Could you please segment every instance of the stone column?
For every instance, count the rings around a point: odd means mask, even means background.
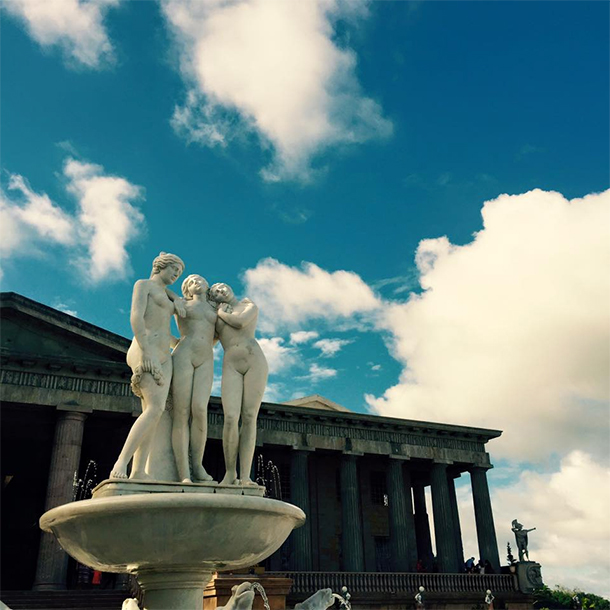
[[[434,463],[431,472],[431,484],[437,558],[439,571],[443,573],[451,573],[458,572],[457,559],[457,554],[454,529],[447,475],[447,463]]]
[[[392,569],[397,572],[412,572],[416,570],[417,552],[411,490],[411,478],[409,470],[403,468],[404,460],[394,458],[390,455],[388,477],[388,491],[390,544],[392,563]]]
[[[45,512],[55,507],[73,501],[73,482],[74,474],[79,468],[84,425],[87,414],[76,410],[65,410],[58,406],[58,414],[50,463],[50,468],[45,507]],[[61,548],[52,533],[42,533],[38,558],[34,590],[59,590],[66,589],[66,580],[68,560],[68,556]]]
[[[364,572],[364,557],[363,538],[357,466],[357,456],[353,454],[343,454],[341,461],[340,481],[342,520],[342,551],[343,563],[342,570],[348,572]]]
[[[417,549],[418,558],[422,560],[428,569],[432,568],[433,557],[429,519],[426,508],[425,485],[416,482],[413,486],[414,515]]]
[[[470,470],[474,509],[480,559],[488,559],[497,574],[500,570],[500,565],[496,535],[489,491],[486,474],[487,467],[472,467]]]
[[[312,549],[309,492],[309,475],[308,460],[311,449],[299,449],[292,450],[291,459],[291,502],[303,510],[307,517],[305,524],[301,527],[293,531],[291,536],[292,548],[292,566],[295,571],[312,571]]]
[[[453,521],[453,528],[455,536],[455,545],[457,553],[456,558],[458,566],[460,572],[464,571],[464,556],[460,522],[458,506],[455,486],[455,482],[453,476],[449,475],[448,478],[449,496],[451,505],[451,509]]]

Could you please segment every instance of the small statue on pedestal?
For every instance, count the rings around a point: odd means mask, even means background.
[[[423,586],[420,586],[419,589],[414,598],[415,600],[415,606],[417,610],[422,610],[425,608],[424,597],[423,595],[425,590]]]

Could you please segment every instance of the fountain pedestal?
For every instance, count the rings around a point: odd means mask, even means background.
[[[246,495],[248,490],[235,487],[235,493],[214,493],[213,486],[201,486],[200,492],[162,490],[160,486],[169,484],[137,482],[139,492],[127,495],[99,495],[100,490],[114,485],[123,492],[130,482],[109,481],[98,485],[95,498],[59,506],[45,513],[40,520],[40,528],[55,535],[63,549],[78,561],[100,571],[135,574],[145,593],[144,604],[148,610],[201,610],[204,589],[215,571],[241,571],[263,560],[277,550],[295,527],[301,526],[305,520],[304,511],[291,504],[254,495]],[[171,490],[182,485],[169,483]],[[143,492],[147,485],[155,491]],[[250,493],[261,493],[256,487]]]

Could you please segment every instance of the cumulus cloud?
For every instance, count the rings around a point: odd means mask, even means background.
[[[141,189],[123,178],[106,174],[103,167],[69,158],[64,165],[64,174],[69,180],[67,188],[77,199],[79,208],[78,219],[88,245],[88,255],[85,260],[85,264],[91,275],[92,281],[96,282],[113,275],[119,278],[124,278],[130,270],[126,244],[138,234],[139,228],[143,223],[143,214],[130,202],[141,198]]]
[[[263,147],[272,150],[272,163],[261,172],[264,179],[271,182],[288,179],[306,180],[310,178],[312,157],[331,146],[363,142],[372,138],[389,136],[392,131],[392,124],[383,117],[379,104],[363,94],[355,74],[357,60],[353,50],[338,43],[335,36],[335,23],[340,19],[356,21],[366,17],[366,4],[333,0],[313,0],[306,2],[280,2],[265,0],[162,0],[163,13],[175,37],[187,93],[184,104],[176,107],[171,121],[175,131],[190,141],[209,146],[226,146],[229,141],[246,133],[256,133]]]
[[[63,210],[54,204],[47,195],[34,192],[23,177],[19,175],[10,175],[8,182],[7,189],[13,196],[0,193],[0,252],[4,257],[22,251],[35,249],[38,242],[42,242],[69,245],[75,242],[75,227],[73,219]]]
[[[344,283],[338,290],[335,275],[308,262],[294,269],[269,258],[244,274],[247,280],[278,324],[296,324],[311,320],[331,321],[334,326],[359,315],[369,315],[386,337],[393,356],[404,366],[400,380],[380,397],[366,396],[369,404],[378,414],[502,429],[505,433],[490,446],[494,460],[511,461],[490,474],[500,553],[504,559],[506,541],[514,542],[509,523],[516,517],[527,527],[539,528],[530,536],[532,559],[542,562],[546,581],[608,594],[610,529],[605,518],[610,510],[608,456],[608,430],[610,306],[610,190],[569,201],[559,193],[536,190],[516,196],[503,195],[483,205],[483,227],[467,245],[454,245],[446,237],[422,240],[415,255],[421,290],[404,301],[381,299],[355,274],[342,271]],[[470,485],[458,485],[466,555],[477,554]],[[338,376],[338,371],[313,364],[306,379],[311,383]],[[561,459],[560,466],[551,471],[552,453]]]
[[[386,303],[380,325],[392,334],[394,356],[405,365],[399,382],[380,397],[366,397],[372,409],[384,415],[494,427],[507,431],[494,445],[494,455],[537,459],[557,450],[567,451],[585,447],[599,455],[607,456],[608,420],[609,319],[610,287],[607,264],[610,259],[610,191],[568,201],[559,193],[536,190],[517,196],[503,195],[483,205],[483,229],[466,245],[457,247],[444,238],[421,241],[416,257],[423,292],[402,303]]]
[[[356,274],[348,271],[329,272],[309,262],[293,268],[270,258],[261,261],[244,275],[247,291],[259,305],[269,328],[296,325],[312,320],[341,325],[367,315],[386,336],[393,356],[404,366],[399,381],[380,396],[366,396],[371,409],[383,415],[504,429],[504,435],[494,443],[494,456],[533,461],[584,448],[603,459],[608,459],[608,427],[610,318],[610,282],[607,265],[610,258],[610,191],[568,201],[560,193],[535,190],[521,195],[503,195],[483,205],[483,227],[467,245],[455,246],[446,237],[422,240],[415,256],[422,290],[405,301],[383,300]]]
[[[549,473],[542,473],[526,468],[511,485],[492,486],[492,499],[500,557],[504,563],[506,552],[506,543],[510,542],[516,558],[517,554],[511,526],[512,520],[516,518],[527,528],[537,527],[529,536],[529,550],[531,559],[542,564],[544,581],[574,588],[578,587],[609,596],[610,570],[607,551],[610,547],[610,523],[606,517],[610,512],[610,469],[597,463],[591,455],[582,451],[573,451],[564,457],[558,469]],[[478,556],[471,489],[468,483],[457,489],[465,554]],[[489,475],[492,482],[496,473],[492,470]],[[568,554],[569,562],[564,559]]]
[[[319,349],[323,357],[332,357],[336,355],[340,352],[343,347],[353,342],[352,340],[334,339],[323,339],[316,341],[313,345],[313,347]]]
[[[281,372],[293,365],[296,361],[296,354],[295,349],[284,345],[284,339],[280,337],[272,337],[270,338],[259,338],[258,341],[266,357],[269,367],[269,374],[275,374]]]
[[[6,193],[0,192],[1,253],[6,258],[40,255],[43,247],[58,246],[70,249],[71,257],[80,267],[86,280],[93,283],[124,278],[130,269],[126,246],[138,233],[144,222],[143,215],[131,202],[141,197],[141,189],[123,178],[106,174],[103,167],[69,158],[64,163],[63,173],[67,192],[76,199],[75,211],[68,211],[51,201],[47,194],[35,192],[21,175],[14,174],[9,176]]]
[[[332,320],[341,317],[345,318],[372,311],[380,306],[380,301],[371,289],[356,273],[342,270],[329,272],[312,263],[304,262],[300,268],[291,267],[271,258],[262,260],[253,268],[247,270],[244,275],[247,292],[260,309],[262,315],[261,328],[276,328],[282,326],[296,325],[310,319]]]
[[[103,22],[109,8],[118,5],[120,0],[11,0],[3,3],[4,9],[23,24],[33,40],[44,48],[60,47],[69,64],[89,68],[100,68],[113,60],[113,48]]]
[[[332,368],[319,366],[319,365],[315,363],[310,366],[309,373],[306,378],[312,382],[312,383],[316,383],[322,380],[329,379],[337,376],[338,371]]]
[[[290,344],[296,345],[303,344],[315,339],[319,336],[319,333],[315,331],[297,331],[290,334]]]

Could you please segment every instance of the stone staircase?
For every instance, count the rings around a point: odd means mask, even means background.
[[[116,590],[68,590],[64,591],[0,591],[0,600],[11,610],[50,610],[54,609],[75,610],[121,610],[122,602],[131,595],[128,591]]]

